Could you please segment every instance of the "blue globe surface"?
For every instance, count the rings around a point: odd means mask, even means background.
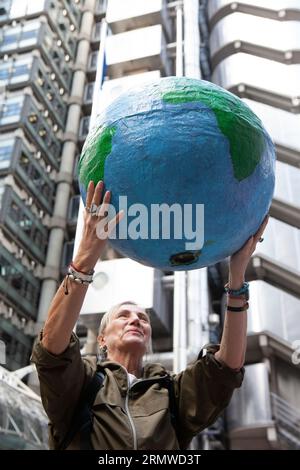
[[[126,256],[147,265],[166,270],[184,270],[200,268],[220,261],[239,249],[257,230],[269,209],[274,189],[275,152],[273,143],[258,117],[236,96],[209,82],[187,78],[167,77],[127,91],[119,97],[98,116],[97,122],[85,141],[79,164],[79,181],[82,198],[85,203],[88,182],[104,180],[106,188],[112,191],[112,203],[118,211],[121,196],[126,196],[129,211],[121,222],[119,228],[123,234],[132,234],[128,238],[111,240],[113,247]],[[170,239],[164,239],[166,227],[151,220],[151,211],[163,203],[170,207],[175,204],[182,209],[182,237],[175,226],[170,223]],[[193,224],[185,234],[184,205],[191,205]],[[204,224],[196,226],[196,209],[201,203],[204,208]],[[148,231],[144,213],[138,212],[137,202],[148,210]],[[196,229],[198,233],[203,232],[203,237],[191,239],[192,232]],[[157,239],[151,238],[151,226],[155,233]]]

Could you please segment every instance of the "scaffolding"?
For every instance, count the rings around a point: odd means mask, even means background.
[[[44,450],[48,449],[48,437],[47,426],[48,420],[43,409],[40,397],[22,382],[18,375],[18,371],[14,372],[9,371],[0,366],[0,450]]]

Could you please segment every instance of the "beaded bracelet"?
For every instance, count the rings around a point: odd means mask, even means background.
[[[228,283],[224,286],[225,292],[226,292],[234,296],[237,296],[244,293],[249,290],[249,283],[245,281],[240,289],[233,289],[229,288],[229,284]]]
[[[71,262],[69,268],[68,266],[68,271],[63,283],[64,291],[65,295],[68,295],[69,292],[68,287],[68,281],[69,279],[79,284],[84,285],[88,285],[92,283],[93,282],[93,278],[94,270],[90,270],[87,274],[82,271],[77,269],[74,264],[75,263]]]
[[[239,289],[233,289],[229,288],[229,284],[227,283],[224,287],[225,292],[230,296],[231,296],[234,298],[236,298],[240,296],[240,295],[244,295],[246,300],[249,300],[249,284],[248,282],[244,282],[242,287]]]
[[[93,274],[85,274],[81,272],[76,270],[70,265],[68,269],[68,275],[69,275],[71,279],[77,280],[86,281],[89,283],[93,281]]]
[[[70,266],[74,270],[81,274],[86,275],[93,275],[95,271],[94,270],[94,269],[91,270],[87,272],[82,271],[75,266],[73,261],[71,261]]]

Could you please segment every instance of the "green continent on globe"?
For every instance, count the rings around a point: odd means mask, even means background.
[[[201,87],[196,85],[186,85],[181,88],[177,88],[163,93],[162,98],[164,102],[172,104],[180,104],[199,101],[208,106],[215,114],[220,129],[224,135],[228,138],[230,145],[230,151],[235,178],[240,181],[250,176],[254,171],[260,160],[265,148],[263,129],[261,122],[253,112],[238,99],[228,93],[217,92],[208,85],[201,85]]]
[[[101,127],[95,131],[88,143],[83,150],[79,163],[78,169],[79,179],[87,189],[89,181],[93,181],[95,185],[100,181],[104,179],[104,167],[107,156],[111,153],[112,147],[112,139],[116,131],[116,126],[110,126],[105,128]]]

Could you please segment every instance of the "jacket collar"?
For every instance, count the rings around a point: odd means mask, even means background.
[[[157,363],[146,363],[143,368],[141,379],[152,379],[165,377],[167,373],[165,368],[161,364]],[[127,383],[127,372],[124,366],[118,363],[111,361],[108,360],[104,361],[97,361],[97,368],[108,369],[117,377],[121,379],[126,379],[126,385]]]

